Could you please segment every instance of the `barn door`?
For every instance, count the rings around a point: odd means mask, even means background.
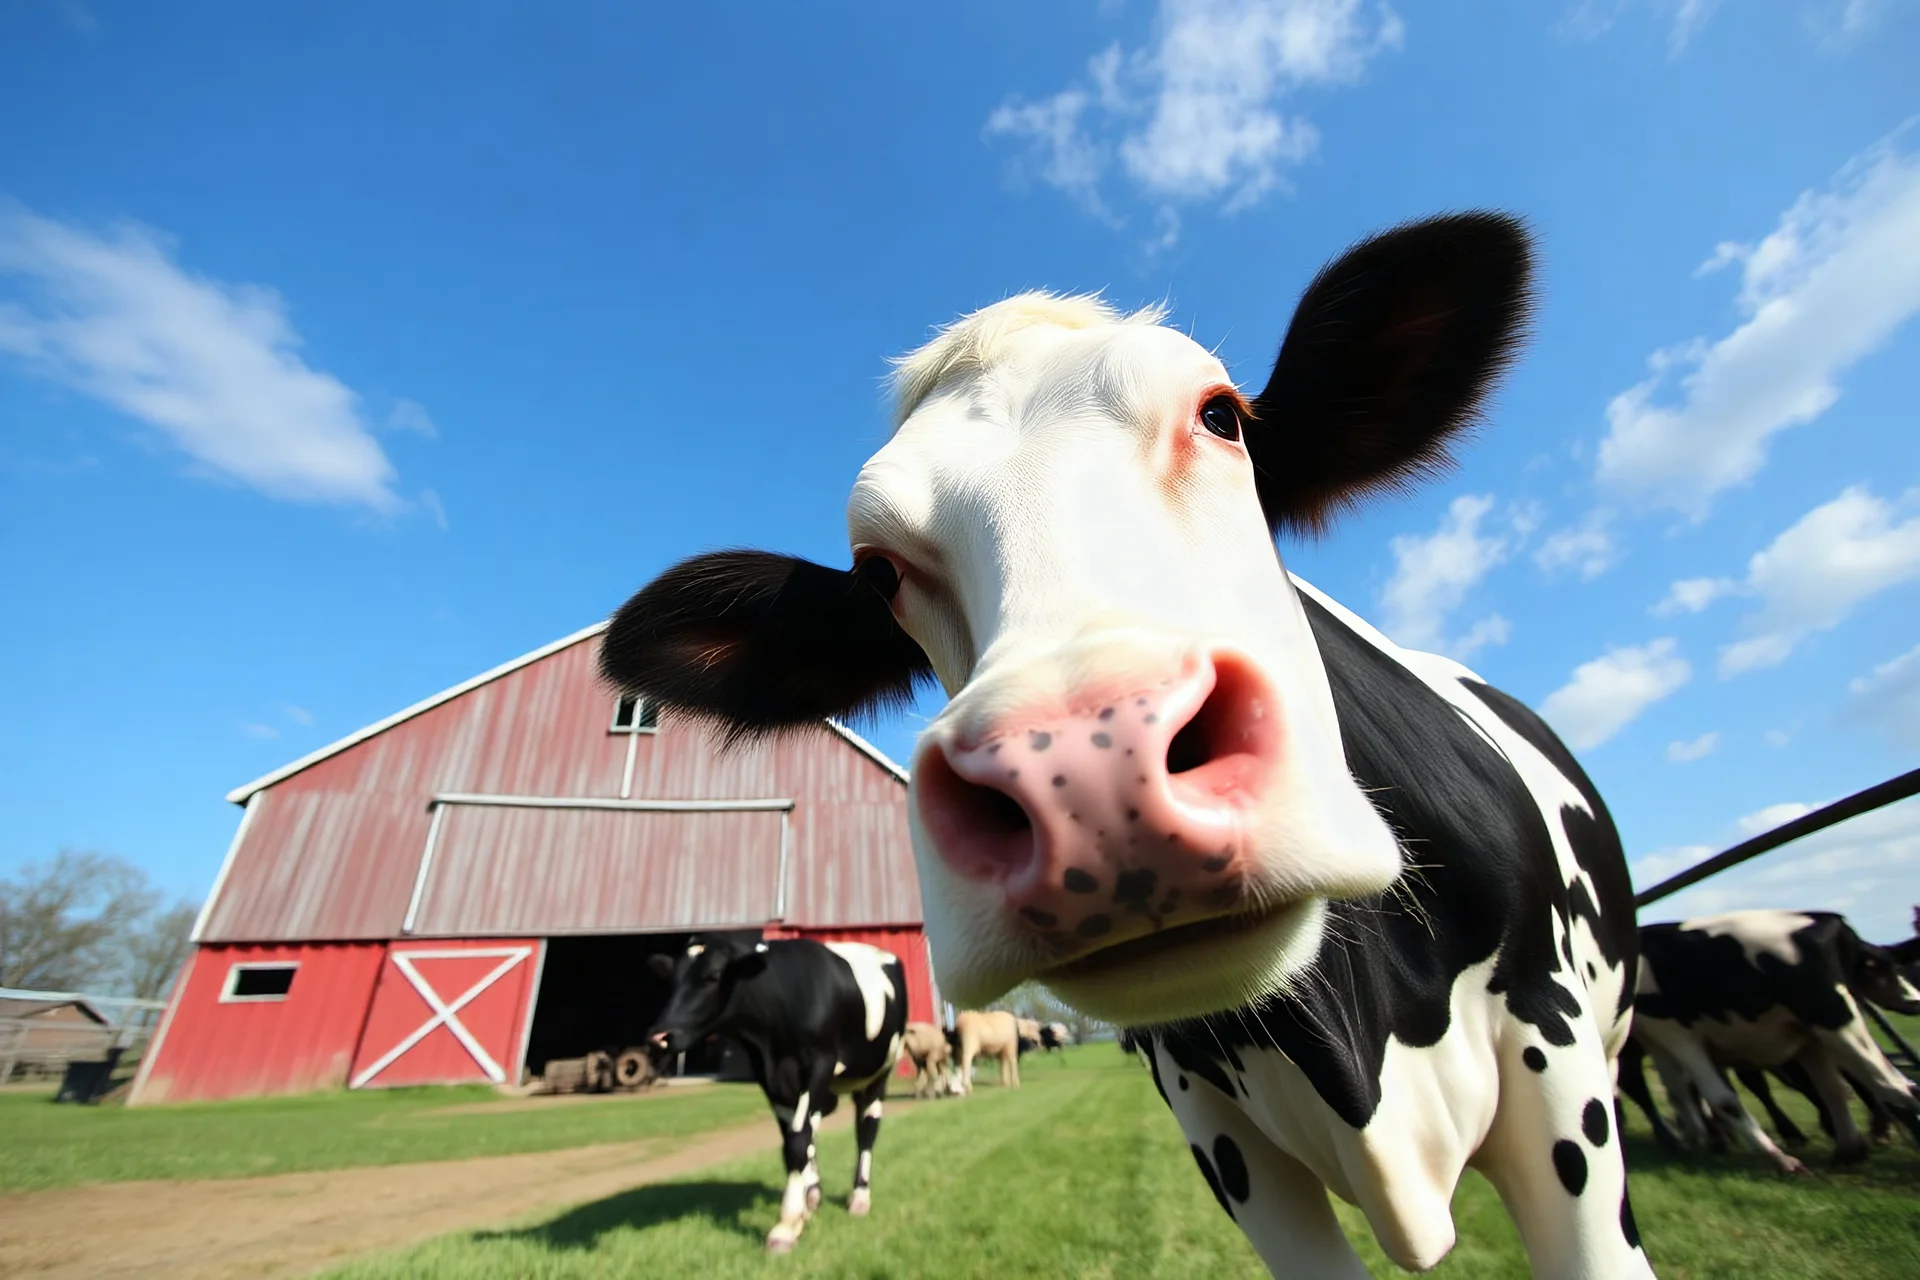
[[[543,943],[538,939],[397,943],[388,948],[349,1081],[352,1088],[451,1083],[517,1084]]]

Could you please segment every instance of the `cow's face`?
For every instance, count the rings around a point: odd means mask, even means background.
[[[960,1003],[980,1005],[1032,977],[1094,1016],[1141,1022],[1211,1012],[1284,987],[1315,954],[1326,900],[1381,891],[1402,869],[1397,841],[1347,771],[1326,675],[1300,603],[1273,547],[1277,529],[1318,530],[1338,508],[1435,468],[1512,348],[1526,307],[1528,248],[1512,220],[1480,214],[1415,224],[1363,243],[1321,273],[1302,300],[1265,390],[1247,400],[1215,357],[1153,314],[1121,316],[1093,300],[1024,295],[965,317],[900,366],[898,431],[860,473],[847,510],[854,568],[846,573],[759,552],[720,553],[677,565],[620,610],[603,645],[603,669],[620,684],[747,734],[849,713],[908,696],[916,679],[935,676],[951,697],[915,750],[911,815],[927,925],[941,982]]]
[[[1920,993],[1901,973],[1899,967],[1887,949],[1864,941],[1859,944],[1853,960],[1848,984],[1855,995],[1883,1008],[1908,1015],[1920,1014]]]
[[[765,966],[765,945],[747,948],[725,940],[695,941],[679,956],[660,954],[649,957],[649,965],[655,974],[674,983],[669,1000],[647,1034],[648,1047],[658,1054],[678,1054],[705,1039],[722,1019],[736,983],[760,973]]]

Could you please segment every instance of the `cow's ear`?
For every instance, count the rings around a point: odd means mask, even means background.
[[[910,701],[916,683],[932,674],[925,655],[894,619],[883,579],[762,551],[736,550],[697,556],[672,567],[629,600],[614,616],[601,644],[600,667],[607,680],[668,709],[717,721],[731,739],[820,722],[829,717],[852,717]]]
[[[1245,428],[1260,497],[1270,528],[1316,533],[1344,508],[1450,466],[1449,441],[1473,422],[1485,396],[1520,345],[1531,310],[1532,254],[1526,229],[1516,218],[1498,213],[1468,213],[1406,224],[1361,242],[1319,272],[1301,299],[1266,387],[1254,402],[1255,420]]]
[[[656,953],[648,956],[647,965],[648,969],[657,977],[663,980],[671,981],[675,974],[676,965],[673,957],[664,954]]]
[[[768,961],[768,955],[763,946],[743,953],[728,964],[729,975],[736,981],[752,978],[765,971]]]

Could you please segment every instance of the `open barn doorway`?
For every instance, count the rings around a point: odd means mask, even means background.
[[[543,1074],[549,1060],[579,1058],[596,1051],[614,1054],[644,1044],[645,1034],[666,1003],[671,985],[654,974],[647,961],[652,954],[680,955],[694,936],[686,932],[555,937],[548,941],[524,1062],[528,1073]],[[742,1079],[751,1074],[743,1053],[736,1047],[714,1039],[693,1048],[667,1069],[672,1074]],[[762,939],[758,929],[717,934],[749,943]]]

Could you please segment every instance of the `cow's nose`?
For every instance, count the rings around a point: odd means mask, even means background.
[[[1230,913],[1243,905],[1248,883],[1248,821],[1274,775],[1281,747],[1279,707],[1273,687],[1251,662],[1234,653],[1190,653],[1169,676],[1149,686],[1077,693],[1068,701],[1074,712],[1003,715],[973,741],[935,734],[923,745],[913,773],[922,826],[941,862],[965,878],[997,885],[1024,926],[1066,957],[1197,919]]]

